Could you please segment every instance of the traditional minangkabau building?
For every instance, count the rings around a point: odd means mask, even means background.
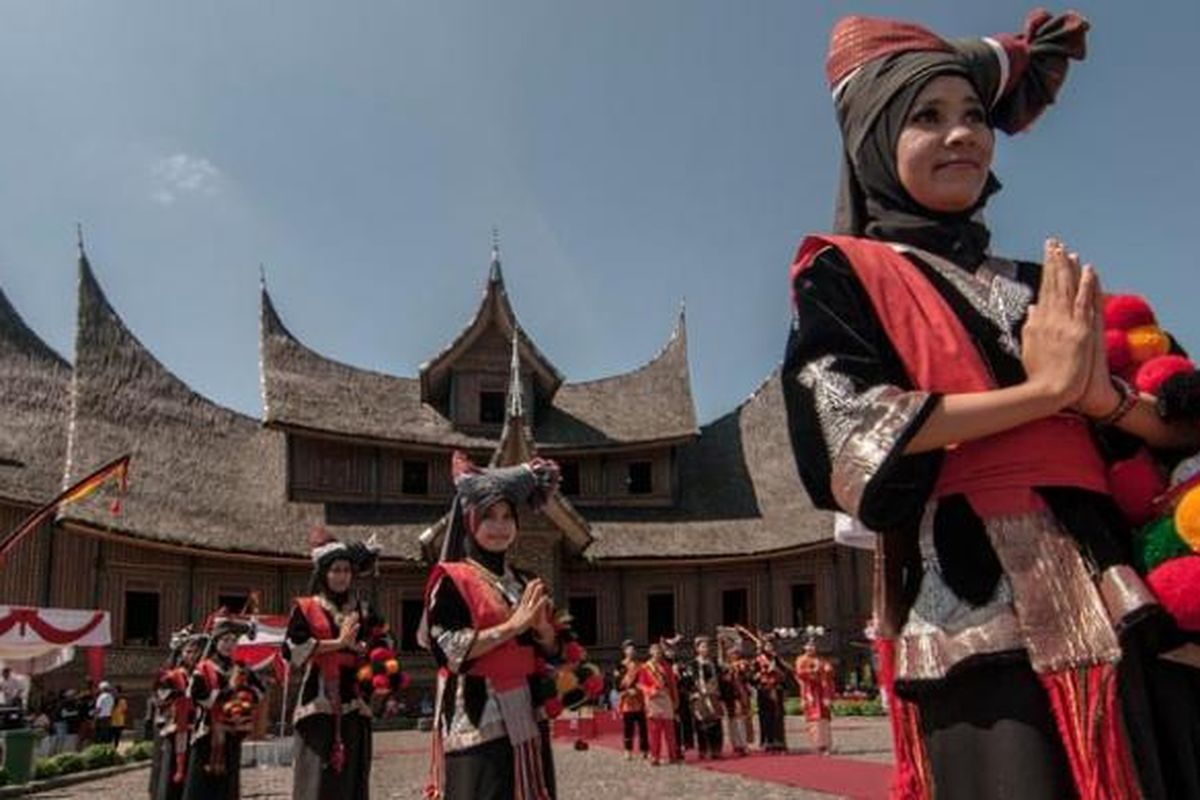
[[[222,605],[234,607],[256,592],[263,611],[280,613],[306,586],[310,570],[305,534],[319,522],[341,538],[377,535],[386,548],[379,577],[367,588],[397,630],[418,687],[431,676],[431,661],[415,645],[424,581],[452,497],[451,452],[463,448],[479,463],[510,464],[540,453],[562,465],[562,490],[543,514],[522,516],[517,559],[546,577],[596,659],[614,659],[621,639],[648,640],[678,631],[689,634],[736,622],[763,629],[821,624],[830,632],[825,644],[848,670],[868,657],[855,643],[870,612],[870,555],[834,546],[832,516],[811,507],[791,456],[778,372],[771,375],[737,408],[704,426],[697,423],[690,380],[685,315],[681,310],[668,342],[653,359],[627,374],[571,384],[518,324],[494,250],[481,305],[461,333],[410,378],[352,367],[322,356],[291,335],[263,285],[261,300],[261,420],[207,401],[176,377],[133,335],[105,297],[81,248],[74,364],[66,362],[31,331],[0,291],[0,530],[7,532],[34,507],[119,454],[132,453],[128,490],[114,516],[108,489],[62,509],[59,517],[23,542],[0,570],[0,603],[109,609],[114,639],[106,671],[128,688],[143,686],[163,655],[170,631]]]

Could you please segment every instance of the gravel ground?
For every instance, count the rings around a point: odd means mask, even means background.
[[[627,763],[618,751],[600,746],[579,753],[568,746],[557,746],[555,753],[560,800],[585,800],[692,797],[749,798],[756,800],[831,800],[835,796],[683,766],[653,768],[640,762]],[[372,772],[373,799],[420,798],[428,765],[428,735],[408,732],[377,734],[375,741],[376,756]],[[835,720],[835,756],[882,762],[891,760],[886,720]],[[31,796],[45,800],[98,800],[105,797],[138,800],[147,796],[148,770],[140,770]],[[243,771],[243,798],[289,798],[292,776],[287,768],[249,768]],[[789,720],[789,740],[795,750],[803,750],[805,741],[800,721]]]

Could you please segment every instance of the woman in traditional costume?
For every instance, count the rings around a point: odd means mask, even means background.
[[[151,768],[150,793],[152,800],[181,800],[184,791],[192,717],[192,704],[188,691],[194,670],[207,644],[207,634],[195,633],[190,625],[173,634],[170,645],[170,657],[155,679],[153,701],[154,707],[155,744]]]
[[[845,147],[835,235],[811,236],[801,244],[791,273],[795,313],[783,375],[794,450],[807,491],[818,507],[844,510],[879,535],[876,605],[881,637],[890,640],[897,698],[892,704],[899,796],[951,798],[1190,798],[1195,764],[1168,764],[1160,714],[1193,712],[1150,707],[1144,688],[1155,662],[1144,657],[1146,631],[1161,620],[1153,598],[1127,562],[1129,530],[1110,498],[1098,432],[1120,429],[1159,447],[1186,446],[1196,433],[1163,423],[1150,399],[1110,379],[1104,356],[1097,277],[1057,241],[1047,242],[1041,266],[990,256],[982,210],[999,185],[990,172],[996,127],[1010,134],[1026,128],[1055,97],[1070,60],[1084,57],[1085,19],[1032,13],[1021,35],[949,42],[915,25],[861,17],[844,18],[834,28],[826,67]]]
[[[232,659],[239,637],[252,633],[253,625],[245,619],[218,617],[212,621],[207,654],[196,666],[189,689],[189,698],[197,713],[190,751],[183,800],[237,800],[240,796],[241,743],[244,737],[252,728],[254,710],[262,698],[265,688],[255,673]]]
[[[537,459],[516,467],[481,469],[473,466],[463,453],[455,453],[453,465],[457,494],[453,503],[440,558],[428,578],[421,638],[433,652],[439,668],[434,723],[433,760],[427,796],[449,800],[546,800],[556,795],[548,722],[532,688],[546,672],[543,659],[558,654],[560,643],[548,590],[540,578],[513,567],[507,556],[518,535],[520,508],[540,508],[557,489],[560,471],[553,462]]]
[[[373,692],[358,675],[370,663],[371,653],[380,648],[390,651],[393,643],[384,619],[364,600],[354,594],[355,578],[374,572],[380,548],[373,542],[344,542],[333,539],[323,527],[310,533],[313,568],[309,596],[297,598],[290,616],[282,655],[294,667],[304,670],[294,721],[296,746],[293,770],[293,797],[297,800],[364,800],[369,797],[372,752],[371,699]]]
[[[721,700],[720,667],[711,656],[712,639],[702,635],[694,638],[695,657],[691,669],[691,686],[688,692],[688,698],[695,724],[696,741],[700,759],[720,759],[723,747],[722,725],[723,705]]]

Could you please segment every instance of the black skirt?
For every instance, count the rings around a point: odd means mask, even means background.
[[[294,800],[368,800],[370,793],[370,776],[372,753],[372,735],[371,720],[358,713],[349,713],[341,717],[342,738],[346,759],[340,773],[328,766],[334,743],[333,730],[334,716],[323,714],[309,716],[296,724],[292,796]]]
[[[210,769],[212,762],[210,758],[212,737],[210,733],[192,744],[189,754],[188,768],[183,800],[238,800],[240,796],[240,778],[241,738],[227,735],[224,739],[224,773],[219,773]]]
[[[445,777],[444,800],[512,800],[515,795],[515,781],[512,746],[507,738],[499,738],[468,749],[445,754]],[[544,782],[552,799],[556,797],[555,773],[548,724],[541,723],[541,747]]]

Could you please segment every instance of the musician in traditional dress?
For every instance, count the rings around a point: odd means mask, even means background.
[[[230,617],[217,617],[212,622],[206,656],[199,663],[193,673],[188,693],[197,714],[191,745],[183,800],[237,800],[240,796],[241,743],[252,728],[254,712],[266,689],[253,671],[234,661],[234,650],[240,637],[253,633],[254,627],[248,620]]]
[[[691,665],[690,709],[694,720],[697,745],[700,760],[720,758],[723,746],[722,726],[723,710],[720,680],[720,667],[711,656],[711,638],[703,635],[694,639],[695,657]]]
[[[380,648],[391,651],[392,639],[383,617],[365,600],[355,595],[355,579],[375,571],[380,548],[373,540],[365,543],[337,541],[323,528],[317,528],[310,534],[313,568],[309,595],[294,601],[282,654],[293,666],[304,670],[294,721],[296,743],[292,795],[295,800],[365,800],[369,797],[372,748],[371,686],[359,678],[359,671],[369,666],[370,654]]]
[[[555,463],[538,458],[516,467],[482,469],[475,467],[463,453],[454,454],[453,469],[457,490],[439,561],[432,570],[427,585],[421,639],[432,651],[439,667],[434,725],[433,763],[426,796],[451,800],[545,800],[556,795],[547,716],[541,705],[547,698],[534,696],[530,686],[546,671],[543,659],[557,655],[562,648],[548,588],[539,577],[514,567],[507,557],[519,534],[519,511],[527,507],[539,508],[558,490],[559,470]]]
[[[784,752],[787,748],[785,731],[784,700],[787,676],[787,671],[776,653],[772,634],[768,633],[760,636],[758,643],[758,653],[753,663],[752,681],[755,688],[758,711],[761,750],[770,753]]]
[[[751,686],[750,675],[753,663],[742,655],[742,644],[740,636],[735,633],[726,635],[719,630],[719,655],[721,663],[721,675],[720,690],[728,725],[730,746],[735,756],[742,757],[747,755],[750,741],[753,735],[751,725]]]
[[[638,672],[642,662],[637,658],[635,642],[628,639],[622,643],[623,659],[613,675],[619,694],[617,710],[621,714],[623,725],[623,739],[625,758],[629,761],[633,756],[634,734],[636,729],[639,751],[643,759],[648,758],[649,747],[644,699],[637,685]]]
[[[801,695],[810,736],[814,749],[822,755],[829,753],[832,743],[832,702],[836,692],[833,667],[829,661],[819,656],[815,640],[809,639],[806,643],[802,654],[796,658],[794,673],[801,690]]]

